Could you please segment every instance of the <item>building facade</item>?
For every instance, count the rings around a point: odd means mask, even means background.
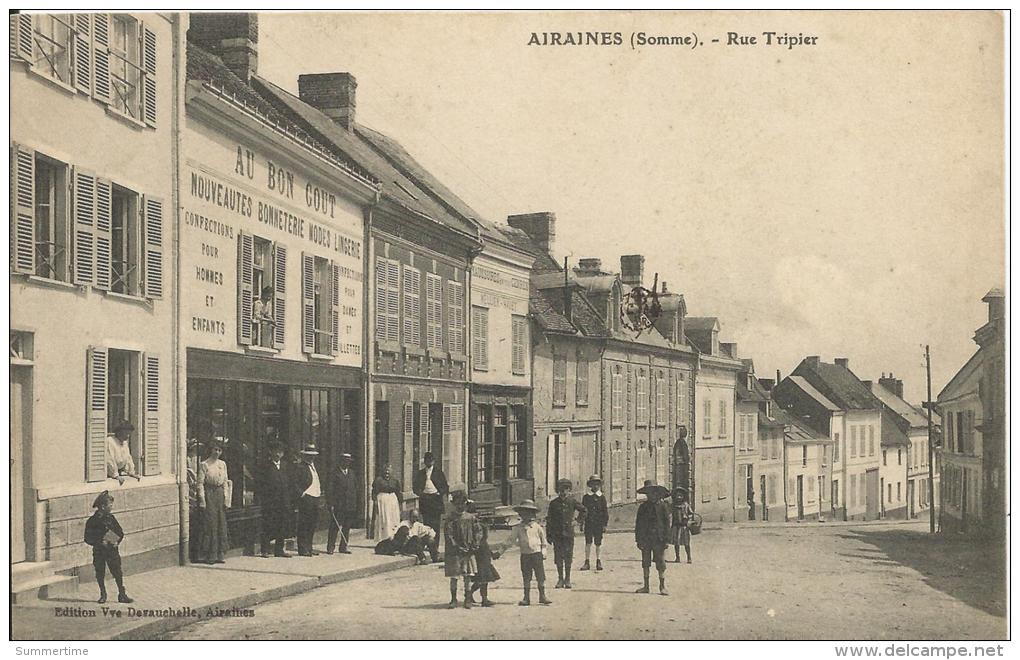
[[[832,442],[828,435],[813,429],[801,419],[785,409],[776,412],[777,420],[783,423],[784,430],[786,493],[786,521],[826,521],[831,513],[830,495]]]
[[[126,537],[120,551],[138,565],[157,565],[177,562],[182,473],[175,450],[177,377],[175,373],[174,278],[176,137],[180,119],[175,100],[179,84],[175,67],[184,37],[179,16],[171,14],[19,14],[11,16],[10,101],[11,208],[10,223],[11,554],[14,594],[24,569],[56,582],[58,571],[83,578],[91,572],[91,548],[83,542],[83,528],[98,492],[111,490]],[[134,426],[129,441],[133,476],[120,483],[108,467],[107,438],[122,420]]]
[[[758,497],[759,519],[765,522],[781,522],[785,520],[786,513],[785,484],[785,440],[783,423],[777,419],[775,405],[771,397],[771,391],[775,381],[762,379],[760,383],[767,394],[767,399],[757,415],[758,439],[760,450],[758,461],[757,487]]]
[[[749,359],[742,359],[743,368],[737,375],[735,393],[735,420],[736,434],[734,472],[734,514],[737,521],[756,520],[762,512],[762,504],[765,493],[760,483],[761,463],[759,428],[759,415],[767,402],[767,393],[762,389],[755,376],[753,361]]]

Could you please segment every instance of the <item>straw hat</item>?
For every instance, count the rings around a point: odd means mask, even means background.
[[[645,480],[643,487],[637,490],[638,494],[650,495],[654,492],[658,494],[661,497],[668,497],[670,494],[669,490],[663,486],[657,484],[652,480]]]
[[[529,511],[537,513],[539,509],[533,500],[530,499],[526,499],[519,504],[513,507],[514,510],[518,512],[525,511]]]
[[[310,443],[306,445],[300,451],[300,453],[306,455],[315,456],[319,455],[319,454],[314,443]]]
[[[594,483],[599,483],[599,484],[603,483],[601,477],[596,474],[592,474],[588,479],[586,483],[587,486],[591,486]]]

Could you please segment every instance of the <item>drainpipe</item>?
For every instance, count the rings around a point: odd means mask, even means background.
[[[176,365],[171,374],[174,400],[173,405],[173,421],[171,431],[175,453],[174,469],[178,488],[180,516],[179,535],[179,564],[186,565],[189,555],[189,494],[186,476],[187,452],[186,439],[182,439],[181,415],[185,414],[181,383],[186,379],[186,354],[182,351],[181,330],[183,323],[181,316],[181,295],[182,287],[180,261],[180,231],[182,226],[180,204],[181,132],[181,117],[184,111],[182,88],[182,78],[185,74],[182,46],[182,14],[175,14],[172,19],[173,51],[173,90],[174,108],[172,114],[172,180],[171,200],[173,207],[173,237],[172,260],[174,271],[172,342]]]
[[[365,514],[366,537],[371,533],[371,523],[374,504],[371,500],[371,483],[374,477],[373,471],[375,463],[375,443],[374,426],[375,412],[374,397],[372,392],[373,382],[371,375],[374,368],[373,336],[374,332],[374,316],[371,312],[374,307],[374,288],[373,265],[375,260],[374,245],[371,234],[374,218],[374,213],[380,202],[381,196],[380,190],[376,190],[374,199],[364,212],[364,252],[365,256],[363,286],[363,334],[362,343],[363,365],[363,395],[364,401],[363,434],[365,450],[363,455],[362,472],[365,476],[363,487],[363,495],[366,503]]]

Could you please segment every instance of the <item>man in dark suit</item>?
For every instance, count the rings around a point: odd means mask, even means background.
[[[261,557],[268,557],[271,540],[275,540],[274,556],[288,558],[292,556],[284,551],[284,541],[288,534],[291,509],[291,495],[287,469],[282,460],[285,451],[283,445],[274,441],[269,448],[269,459],[263,467],[256,483],[256,496],[262,512],[262,532],[260,552]]]
[[[299,555],[307,557],[316,554],[312,548],[312,541],[318,519],[320,501],[322,497],[322,487],[313,461],[318,454],[314,444],[310,444],[300,451],[301,461],[295,468],[294,489],[298,504],[297,541]]]
[[[419,508],[424,524],[432,528],[437,534],[428,548],[433,562],[438,559],[438,551],[439,539],[442,533],[442,520],[449,491],[449,486],[445,475],[440,468],[434,465],[435,461],[432,452],[426,452],[423,457],[424,467],[415,472],[412,482],[412,488],[419,501]]]
[[[342,453],[338,467],[333,471],[328,500],[331,516],[327,546],[327,554],[333,554],[339,533],[340,539],[339,552],[345,554],[351,553],[348,547],[351,527],[357,516],[357,485],[356,478],[351,467],[352,463],[352,456],[348,453]]]

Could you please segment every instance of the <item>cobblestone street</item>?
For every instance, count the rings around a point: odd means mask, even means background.
[[[495,563],[503,578],[489,592],[495,608],[447,611],[448,581],[437,566],[416,567],[327,587],[257,607],[254,618],[217,620],[195,624],[167,636],[172,639],[885,639],[993,639],[1007,636],[1002,558],[968,540],[929,538],[925,522],[892,525],[711,528],[693,540],[694,564],[667,564],[668,597],[651,595],[634,594],[641,581],[640,559],[630,534],[606,535],[605,572],[578,572],[583,559],[583,539],[578,538],[572,591],[548,589],[553,606],[518,607],[521,581],[515,549]],[[545,571],[556,580],[550,552]]]

